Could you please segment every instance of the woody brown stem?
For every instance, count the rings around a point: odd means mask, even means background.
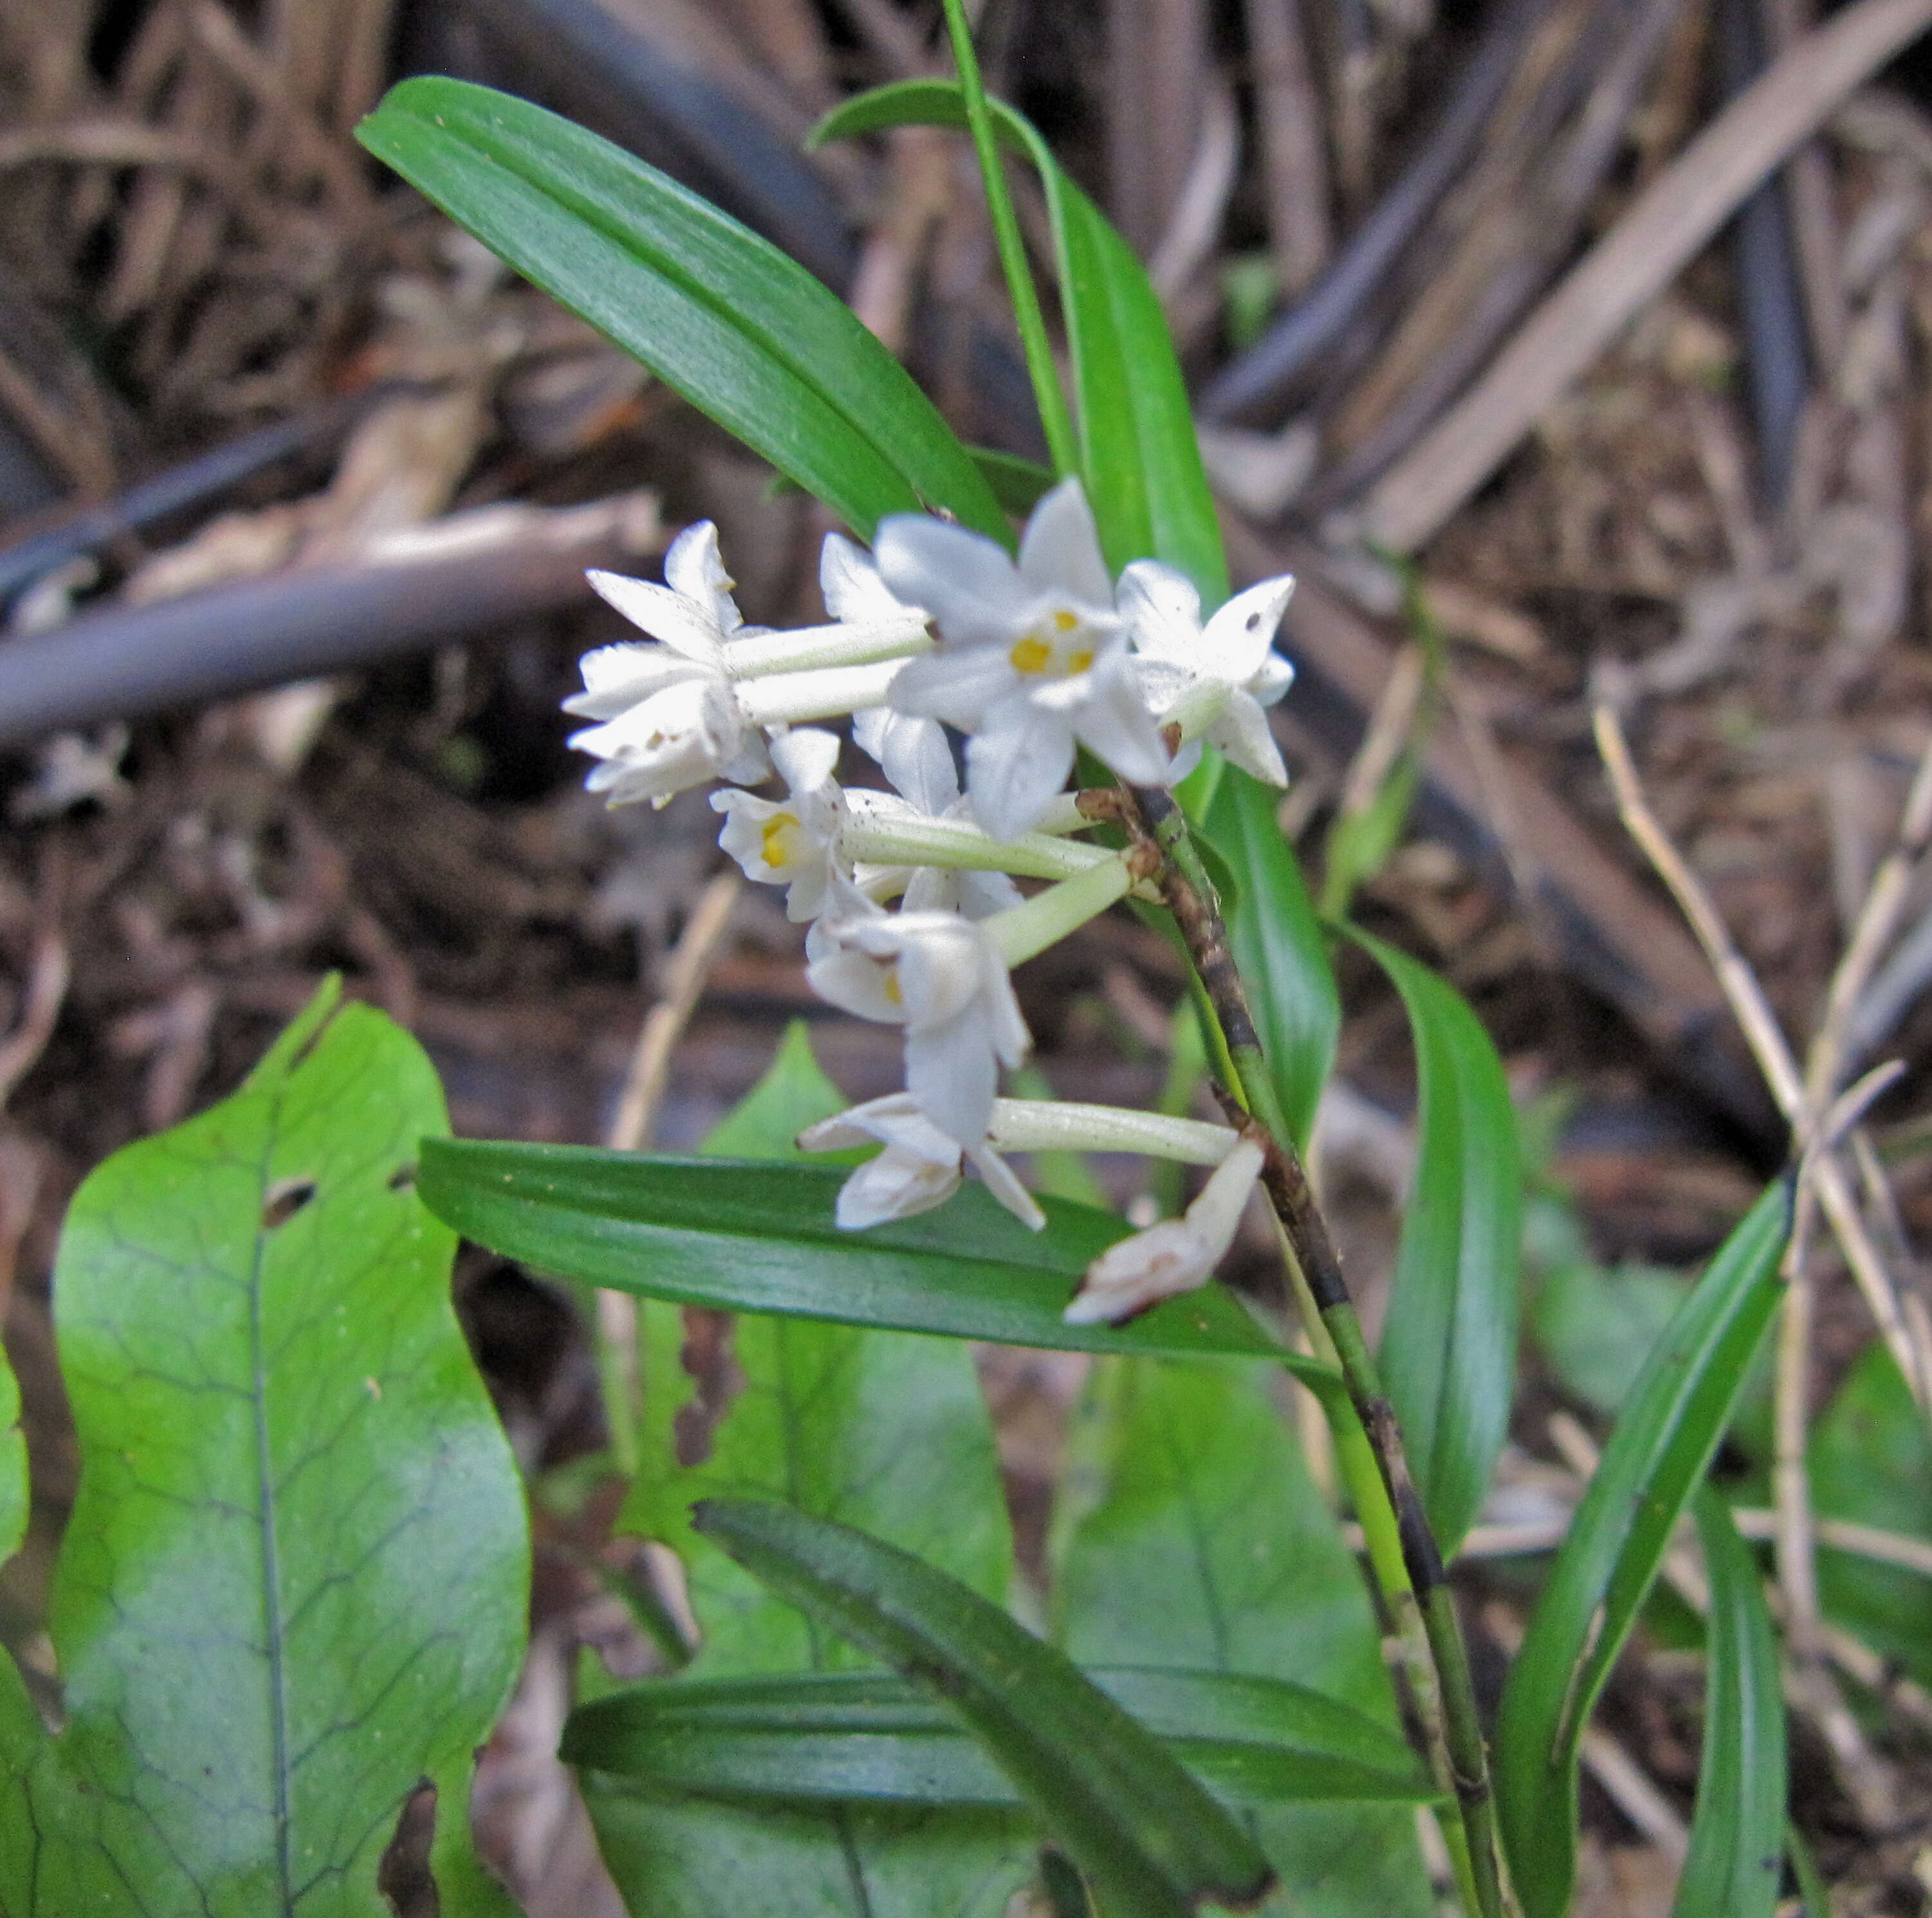
[[[1226,1041],[1238,1083],[1222,1089],[1233,1121],[1264,1150],[1262,1183],[1306,1287],[1294,1290],[1314,1306],[1317,1324],[1334,1348],[1354,1414],[1367,1438],[1399,1535],[1402,1560],[1421,1612],[1441,1704],[1440,1742],[1467,1834],[1474,1891],[1484,1918],[1499,1918],[1502,1906],[1493,1804],[1486,1755],[1465,1647],[1438,1548],[1409,1467],[1401,1433],[1346,1284],[1338,1254],[1282,1113],[1227,937],[1217,896],[1180,806],[1166,790],[1133,787],[1124,790],[1118,820],[1138,846],[1151,842],[1162,856],[1157,881]]]

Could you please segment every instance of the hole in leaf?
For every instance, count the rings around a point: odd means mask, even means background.
[[[394,1191],[402,1191],[412,1189],[416,1182],[418,1168],[415,1162],[410,1161],[399,1166],[386,1182],[388,1190]]]
[[[398,1918],[439,1918],[441,1899],[430,1869],[430,1857],[436,1824],[437,1793],[434,1784],[425,1776],[412,1789],[401,1806],[396,1830],[378,1866],[376,1887]]]
[[[264,1199],[262,1215],[262,1229],[272,1231],[286,1223],[315,1197],[316,1183],[310,1179],[292,1178],[280,1180],[270,1188]]]

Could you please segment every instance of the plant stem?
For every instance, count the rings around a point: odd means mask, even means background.
[[[1128,789],[1139,832],[1162,856],[1160,886],[1226,1038],[1238,1084],[1231,1089],[1267,1155],[1262,1179],[1301,1278],[1294,1288],[1306,1311],[1312,1308],[1310,1338],[1330,1342],[1391,1515],[1413,1604],[1419,1607],[1435,1670],[1441,1740],[1468,1841],[1469,1863],[1478,1908],[1486,1918],[1500,1918],[1502,1909],[1494,1811],[1486,1752],[1467,1657],[1439,1551],[1413,1481],[1400,1432],[1346,1285],[1331,1236],[1315,1200],[1269,1074],[1240,978],[1230,955],[1216,895],[1179,805],[1161,788]],[[1345,1455],[1338,1431],[1338,1463]],[[1366,1535],[1372,1522],[1360,1512]]]
[[[1037,293],[1027,261],[1018,221],[1001,168],[997,138],[962,0],[944,0],[945,11],[965,110],[986,196],[992,223],[1052,464],[1061,478],[1080,472],[1081,463],[1072,422],[1051,348]]]

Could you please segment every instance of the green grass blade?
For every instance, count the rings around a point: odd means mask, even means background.
[[[1048,1198],[1048,1228],[1036,1235],[1006,1215],[982,1188],[970,1185],[937,1212],[859,1233],[840,1232],[833,1223],[833,1198],[845,1174],[841,1168],[718,1161],[494,1142],[426,1142],[421,1189],[436,1215],[482,1245],[562,1277],[683,1303],[1061,1350],[1271,1356],[1323,1388],[1334,1383],[1328,1368],[1280,1352],[1225,1292],[1213,1287],[1168,1302],[1121,1328],[1067,1326],[1060,1315],[1090,1260],[1131,1229],[1117,1216]]]
[[[1518,1895],[1528,1918],[1559,1918],[1574,1886],[1577,1827],[1577,1755],[1581,1733],[1652,1584],[1666,1545],[1726,1425],[1779,1295],[1778,1266],[1790,1227],[1791,1187],[1788,1177],[1774,1184],[1732,1233],[1678,1311],[1628,1398],[1544,1590],[1502,1695],[1494,1740],[1498,1812]]]
[[[1381,941],[1352,934],[1395,984],[1408,1015],[1418,1063],[1418,1167],[1402,1230],[1396,1269],[1379,1356],[1383,1380],[1405,1434],[1412,1467],[1442,1554],[1450,1559],[1480,1508],[1507,1432],[1516,1369],[1523,1193],[1520,1148],[1508,1082],[1492,1042],[1459,993],[1433,972]]]
[[[713,1500],[698,1508],[695,1524],[771,1588],[940,1697],[979,1739],[1090,1881],[1112,1918],[1184,1918],[1203,1897],[1242,1908],[1258,1902],[1272,1884],[1272,1872],[1250,1837],[1159,1741],[1052,1647],[1034,1638],[998,1607],[920,1561],[858,1532],[781,1506]]]
[[[972,459],[909,376],[830,289],[769,243],[665,175],[583,128],[514,97],[451,79],[420,76],[396,85],[357,130],[362,143],[536,285],[578,313],[868,539],[882,514],[932,507],[1010,544],[1007,520]]]
[[[779,1803],[878,1802],[928,1806],[1020,1805],[1020,1794],[949,1710],[907,1680],[875,1673],[816,1673],[776,1677],[646,1685],[580,1707],[566,1726],[560,1755],[573,1764],[709,1796]],[[1438,1794],[1400,1739],[1374,1721],[1300,1685],[1209,1672],[1121,1668],[1088,1670],[1085,1676],[1174,1749],[1174,1755],[1230,1803],[1252,1806],[1328,1801],[1428,1802]]]
[[[1756,1560],[1738,1534],[1722,1500],[1706,1486],[1696,1499],[1695,1514],[1710,1584],[1705,1723],[1695,1811],[1672,1918],[1772,1918],[1779,1900],[1786,1818],[1787,1752],[1779,1653]]]

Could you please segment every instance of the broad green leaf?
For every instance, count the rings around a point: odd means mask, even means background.
[[[1808,1457],[1812,1500],[1818,1515],[1932,1539],[1932,1440],[1898,1368],[1882,1344],[1875,1341],[1855,1363],[1813,1429]],[[1895,1661],[1922,1684],[1932,1684],[1932,1583],[1911,1571],[1821,1545],[1817,1555],[1820,1601],[1827,1615],[1888,1659]]]
[[[982,1188],[970,1185],[937,1212],[859,1233],[841,1233],[833,1222],[833,1200],[844,1172],[816,1165],[757,1164],[491,1142],[434,1140],[426,1146],[422,1176],[424,1199],[448,1224],[492,1249],[566,1278],[684,1303],[1049,1348],[1102,1351],[1270,1356],[1322,1387],[1334,1381],[1328,1368],[1279,1352],[1226,1293],[1210,1288],[1169,1301],[1124,1327],[1069,1326],[1060,1315],[1090,1260],[1130,1230],[1118,1217],[1047,1198],[1048,1228],[1034,1234],[1004,1212]]]
[[[943,1813],[894,1807],[739,1807],[596,1773],[580,1773],[604,1863],[638,1918],[1005,1918],[1035,1863],[1030,1822],[1004,1808],[950,1809]]]
[[[1157,557],[1189,575],[1210,608],[1228,596],[1226,565],[1186,393],[1157,295],[1132,250],[1088,196],[1066,177],[1031,124],[1009,106],[992,102],[1002,139],[1029,157],[1041,176],[1055,242],[1061,304],[1072,361],[1083,451],[1083,476],[1107,559],[1115,571],[1136,558]],[[964,127],[965,109],[956,82],[917,79],[883,86],[841,103],[813,133],[813,144],[908,124]]]
[[[567,1726],[561,1752],[570,1763],[696,1794],[770,1802],[873,1800],[928,1805],[1020,1805],[1016,1788],[951,1712],[907,1680],[878,1674],[843,1674],[642,1686],[578,1709]],[[1317,1799],[1428,1802],[1438,1794],[1403,1742],[1382,1725],[1316,1692],[1276,1680],[1186,1671],[1124,1668],[1088,1670],[1086,1677],[1171,1746],[1187,1766],[1231,1802],[1262,1805]]]
[[[1417,1059],[1418,1155],[1379,1355],[1382,1377],[1403,1431],[1412,1468],[1442,1554],[1450,1559],[1480,1508],[1507,1431],[1516,1360],[1522,1230],[1522,1176],[1516,1126],[1507,1080],[1492,1043],[1460,995],[1440,976],[1385,943],[1359,933],[1352,934],[1395,984],[1408,1015]]]
[[[812,1515],[860,1527],[924,1557],[987,1596],[1004,1595],[1010,1577],[1010,1539],[992,1427],[968,1353],[958,1343],[754,1314],[740,1316],[730,1326],[730,1356],[742,1380],[700,1463],[679,1464],[663,1412],[678,1407],[687,1382],[679,1362],[684,1332],[675,1308],[647,1305],[645,1392],[657,1399],[644,1464],[625,1501],[620,1529],[668,1544],[685,1560],[691,1602],[704,1638],[692,1672],[709,1677],[850,1666],[856,1656],[692,1532],[688,1511],[695,1500],[719,1495],[782,1500]]]
[[[1366,1590],[1308,1476],[1271,1398],[1268,1368],[1115,1361],[1097,1369],[1070,1438],[1068,1463],[1053,1525],[1055,1640],[1083,1665],[1160,1665],[1288,1682],[1312,1688],[1397,1739],[1394,1698]],[[1270,1809],[1250,1825],[1281,1876],[1282,1910],[1336,1918],[1426,1918],[1432,1903],[1409,1818],[1396,1812],[1342,1807]]]
[[[681,1361],[688,1326],[677,1307],[647,1299],[640,1314],[646,1418],[642,1467],[629,1490],[620,1525],[668,1543],[680,1553],[703,1641],[692,1667],[713,1685],[770,1683],[753,1675],[852,1664],[856,1656],[691,1530],[690,1503],[712,1493],[764,1495],[857,1524],[927,1554],[980,1590],[1004,1592],[1010,1575],[1010,1540],[993,1433],[969,1354],[959,1344],[807,1320],[746,1314],[730,1322],[729,1352],[736,1388],[698,1463],[680,1464],[680,1430],[695,1391]],[[814,1887],[799,1908],[846,1918],[925,1918],[932,1910],[981,1911],[992,1918],[1031,1867],[1033,1845],[1024,1819],[830,1806],[767,1820],[766,1809],[692,1803],[660,1781],[620,1779],[590,1770],[584,1793],[613,1875],[640,1915],[739,1909],[747,1881]],[[796,1131],[847,1103],[813,1059],[803,1023],[794,1023],[767,1073],[706,1140],[704,1151],[794,1157]],[[686,1682],[644,1688],[650,1698],[681,1693]]]
[[[773,246],[663,174],[586,130],[514,97],[451,79],[419,76],[398,84],[357,130],[361,142],[527,278],[575,312],[869,540],[878,518],[892,511],[940,508],[1005,544],[1011,541],[1006,518],[975,463],[904,370],[829,289]]]
[[[1791,1185],[1783,1179],[1772,1185],[1730,1236],[1678,1312],[1627,1399],[1537,1606],[1502,1697],[1493,1743],[1498,1816],[1520,1899],[1528,1918],[1557,1918],[1568,1902],[1574,1875],[1577,1822],[1577,1749],[1583,1728],[1648,1590],[1666,1545],[1730,1419],[1779,1294],[1778,1266],[1790,1226]]]
[[[1688,1281],[1669,1269],[1627,1263],[1604,1268],[1583,1254],[1553,1265],[1539,1280],[1528,1311],[1531,1334],[1564,1389],[1593,1410],[1608,1416],[1617,1411],[1640,1373],[1646,1356],[1663,1334],[1688,1290]]]
[[[1784,1848],[1787,1790],[1786,1743],[1778,1645],[1762,1593],[1759,1566],[1738,1534],[1722,1500],[1707,1486],[1700,1490],[1694,1508],[1710,1582],[1706,1710],[1697,1793],[1688,1853],[1673,1908],[1673,1918],[1772,1918],[1778,1905]]]
[[[1276,823],[1276,793],[1237,767],[1223,766],[1204,810],[1196,814],[1198,831],[1241,879],[1235,900],[1224,903],[1230,949],[1245,987],[1277,1095],[1295,1138],[1305,1147],[1320,1097],[1332,1067],[1340,1021],[1339,995],[1322,933],[1304,886],[1297,856]]]
[[[236,1095],[196,1119],[115,1155],[82,1185],[64,1227],[53,1284],[58,1346],[83,1467],[52,1589],[50,1622],[64,1699],[62,1731],[43,1734],[10,1665],[0,1677],[0,1908],[23,1918],[97,1911],[378,1917],[376,1869],[405,1797],[426,1776],[443,1785],[443,1849],[466,1846],[468,1764],[516,1677],[524,1638],[529,1563],[523,1502],[514,1462],[456,1323],[448,1289],[453,1237],[424,1211],[411,1182],[419,1137],[445,1124],[440,1089],[421,1049],[380,1013],[358,1005],[334,1011],[331,987],[294,1023]]]
[[[1259,1900],[1272,1881],[1268,1863],[1240,1827],[1161,1743],[1052,1647],[1034,1638],[996,1605],[932,1567],[866,1534],[779,1505],[712,1500],[698,1508],[697,1527],[777,1592],[942,1698],[977,1737],[1092,1884],[1112,1918],[1183,1918],[1204,1897],[1243,1907]]]
[[[700,1149],[706,1156],[727,1158],[776,1160],[807,1158],[820,1164],[843,1162],[845,1155],[803,1155],[796,1146],[797,1134],[806,1127],[846,1109],[848,1100],[819,1065],[811,1046],[808,1026],[802,1019],[793,1019],[784,1030],[770,1068],[734,1109],[706,1135]]]

